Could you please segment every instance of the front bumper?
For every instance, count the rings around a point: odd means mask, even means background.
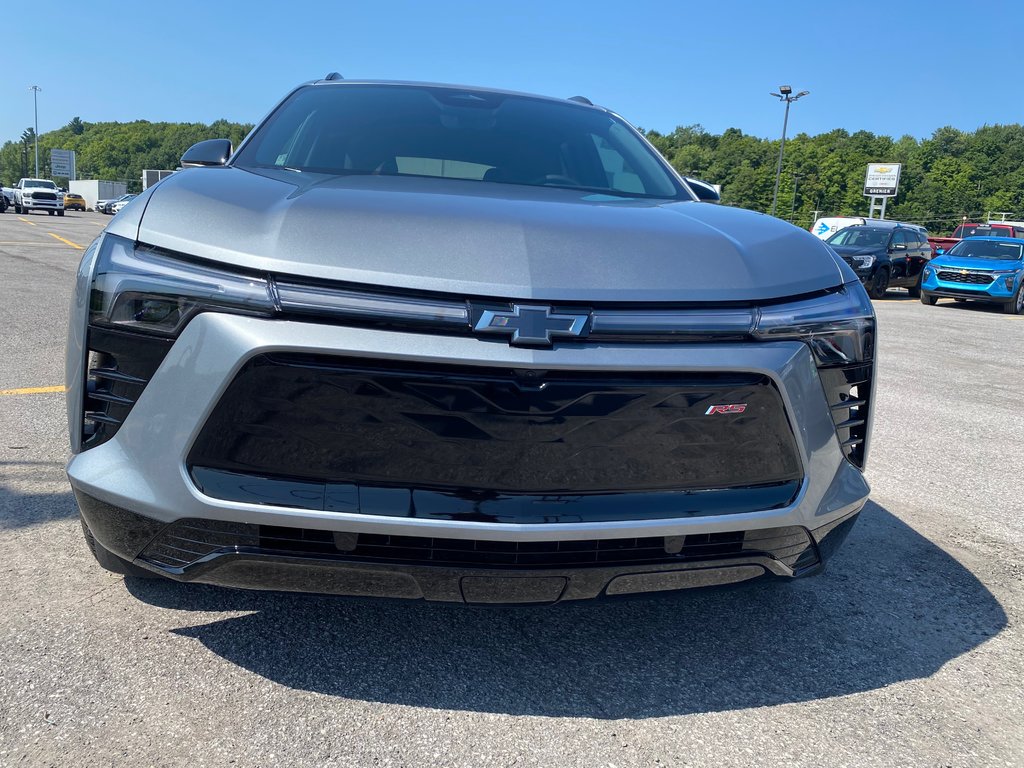
[[[24,197],[22,207],[26,209],[36,209],[40,210],[44,209],[49,210],[64,210],[63,202],[50,200],[40,200],[25,198]]]
[[[852,519],[867,500],[868,488],[861,472],[844,457],[817,370],[805,344],[797,342],[735,344],[563,346],[552,349],[515,348],[499,342],[207,313],[194,318],[171,348],[114,437],[73,457],[67,471],[83,512],[99,543],[119,556],[172,578],[228,585],[349,594],[369,594],[492,602],[520,602],[512,588],[523,588],[539,602],[736,581],[768,573],[783,576],[803,575],[819,568],[828,553],[821,543],[836,526]],[[613,519],[572,522],[520,523],[468,518],[396,516],[215,498],[199,490],[187,467],[188,456],[219,401],[244,366],[257,356],[276,353],[343,356],[361,360],[572,371],[754,373],[770,378],[778,390],[795,437],[802,473],[794,499],[781,506],[722,514],[690,509],[678,514],[638,519],[625,510]],[[724,559],[707,553],[681,561],[671,556],[637,564],[572,563],[572,568],[543,568],[541,572],[487,567],[487,563],[427,565],[400,556],[398,562],[350,560],[350,550],[296,551],[261,545],[265,532],[279,529],[340,535],[492,543],[499,550],[508,545],[569,548],[588,542],[661,539],[677,541],[692,536],[756,537],[757,531],[803,531],[807,555],[790,563],[770,551],[732,548]],[[174,566],[146,551],[163,529],[185,520],[248,527],[257,540],[225,540],[194,562]],[[69,367],[69,422],[73,432],[81,428],[82,363]],[[126,512],[135,523],[100,524],[84,502]],[[468,590],[495,594],[494,600],[466,596],[466,574],[475,578]],[[72,340],[69,361],[84,344],[84,337]],[[501,579],[555,579],[534,584]],[[360,586],[376,573],[375,589]],[[447,574],[432,588],[439,569]]]
[[[962,298],[1000,303],[1006,303],[1013,300],[1020,281],[1020,275],[1006,274],[996,275],[991,281],[981,284],[976,284],[940,279],[936,270],[922,282],[922,290],[935,297],[952,298]],[[951,268],[949,272],[958,273],[967,271]],[[1011,286],[1006,286],[1007,278],[1011,278]]]

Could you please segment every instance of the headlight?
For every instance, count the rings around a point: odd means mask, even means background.
[[[840,291],[821,297],[782,305],[761,308],[752,333],[754,337],[763,340],[798,339],[809,344],[819,366],[843,365],[872,360],[874,356],[875,330],[875,319],[873,307],[861,283],[845,284]]]
[[[857,262],[859,267],[863,269],[870,268],[875,262],[875,255],[860,255],[851,257]]]
[[[935,270],[930,266],[926,266],[923,271],[923,279],[927,280],[931,278],[935,274]]]
[[[170,256],[150,247],[136,247],[130,240],[112,235],[105,235],[95,269],[90,302],[90,321],[93,325],[118,327],[175,337],[196,313],[208,310],[269,317],[281,312],[382,322],[398,322],[468,329],[469,313],[465,301],[425,300],[352,291],[311,285],[274,278],[268,274],[243,274]]]
[[[90,323],[119,327],[171,336],[176,335],[195,314],[206,309],[218,309],[257,315],[272,315],[275,307],[268,278],[229,272],[205,265],[173,259],[148,248],[136,249],[131,240],[106,234],[101,245],[93,280],[90,301]]]

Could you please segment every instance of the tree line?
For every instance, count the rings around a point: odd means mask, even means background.
[[[869,200],[862,195],[867,163],[902,163],[899,195],[887,205],[886,217],[921,224],[937,234],[950,232],[964,218],[977,221],[991,213],[1007,213],[1009,219],[1024,220],[1024,125],[987,125],[971,133],[944,126],[922,141],[906,135],[897,140],[865,131],[850,133],[842,128],[814,136],[800,134],[786,142],[776,214],[803,227],[810,226],[817,210],[819,216],[868,215]],[[708,133],[699,124],[678,128],[668,135],[646,130],[647,137],[679,172],[722,185],[722,203],[763,211],[770,210],[780,142],[753,137],[731,127],[721,134]]]
[[[868,162],[903,163],[899,195],[887,208],[887,217],[921,224],[937,234],[951,231],[962,219],[979,220],[990,213],[1005,212],[1013,219],[1024,220],[1024,125],[987,125],[971,133],[944,126],[922,141],[906,135],[898,139],[862,131],[851,133],[841,128],[814,136],[801,133],[787,141],[779,192],[778,215],[806,228],[816,215],[867,215],[869,201],[861,195]],[[131,191],[140,191],[142,169],[177,169],[182,153],[195,142],[211,138],[229,138],[236,146],[253,126],[220,120],[210,124],[136,121],[88,123],[75,117],[65,127],[39,135],[40,175],[50,179],[50,148],[76,150],[78,177],[126,181]],[[689,125],[667,134],[652,130],[643,133],[678,171],[722,186],[722,203],[766,212],[770,209],[780,141],[752,137],[733,127],[718,135],[706,131],[699,125]],[[34,175],[34,136],[30,127],[17,139],[0,146],[0,180],[8,187],[24,175]]]
[[[75,150],[77,175],[81,179],[95,179],[126,182],[130,192],[140,192],[142,169],[176,169],[185,150],[196,142],[213,138],[228,138],[237,146],[253,126],[220,120],[210,124],[137,121],[127,123],[109,122],[89,123],[74,117],[65,127],[39,135],[39,173],[44,178],[51,178],[59,184],[66,185],[67,179],[53,177],[50,171],[50,149]],[[22,176],[35,176],[34,132],[29,128],[15,141],[6,141],[0,149],[0,179],[5,187],[12,185]]]

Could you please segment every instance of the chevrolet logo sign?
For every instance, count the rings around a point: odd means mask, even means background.
[[[581,336],[589,318],[588,314],[553,313],[550,307],[514,304],[511,311],[495,310],[483,310],[473,329],[478,333],[508,336],[510,345],[523,346],[551,346],[555,338],[573,338]]]

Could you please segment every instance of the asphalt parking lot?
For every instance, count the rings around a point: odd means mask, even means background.
[[[121,578],[99,569],[85,548],[64,470],[68,450],[62,392],[67,301],[81,251],[111,218],[91,213],[15,215],[0,215],[0,414],[7,425],[0,447],[0,765],[279,766],[622,766],[1021,765],[1024,761],[1024,642],[1019,624],[1024,613],[1024,317],[951,301],[929,308],[897,291],[879,303],[880,365],[875,431],[869,473],[873,499],[827,573],[817,578],[615,602],[505,609],[249,593]]]

